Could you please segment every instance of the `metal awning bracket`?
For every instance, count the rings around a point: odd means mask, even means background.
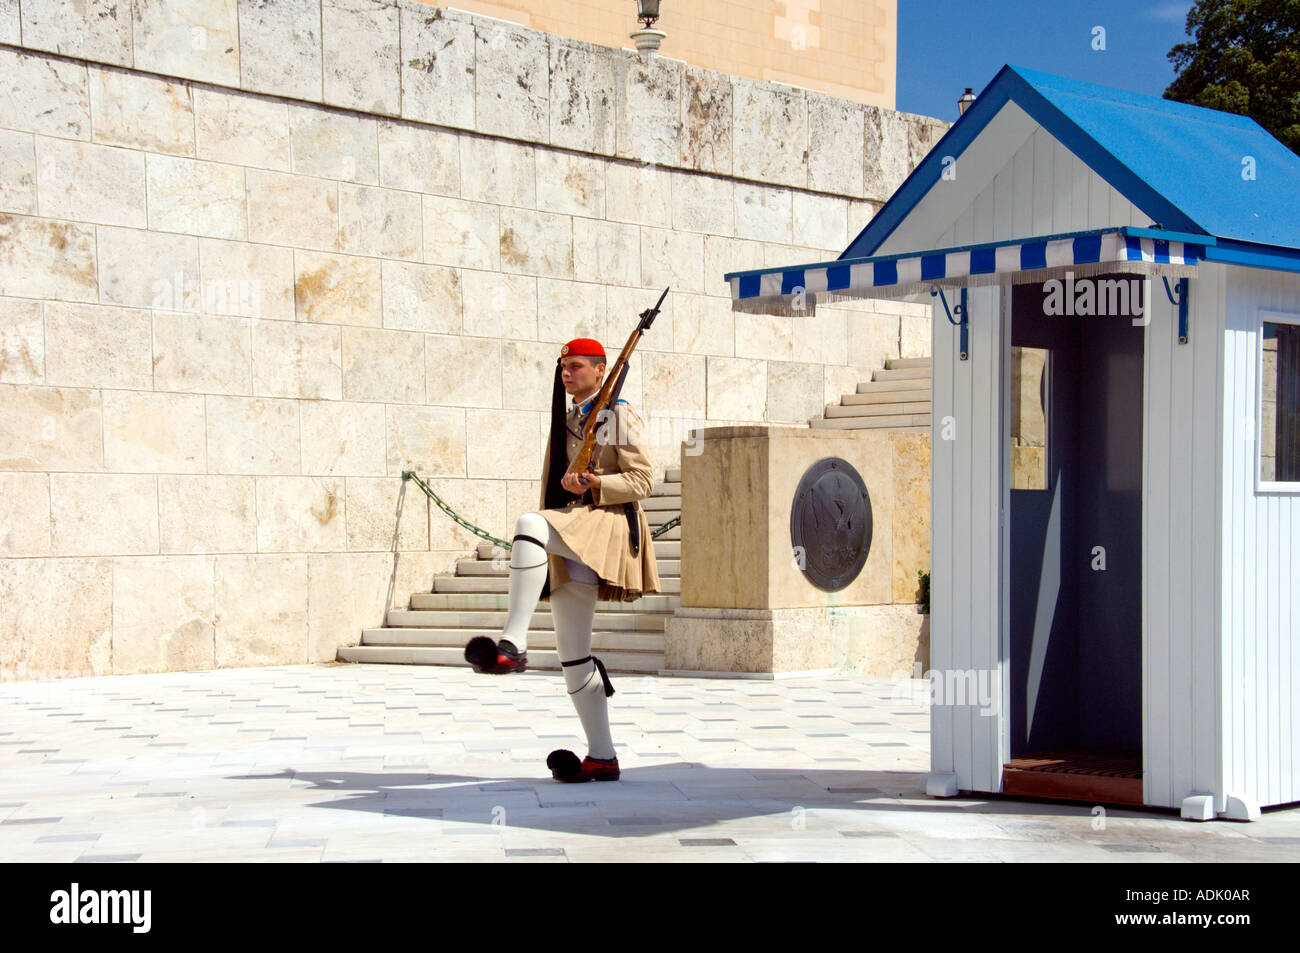
[[[938,286],[933,286],[930,292],[932,296],[938,295],[942,303],[949,322],[959,329],[960,336],[959,347],[959,360],[964,361],[968,360],[968,309],[967,288],[963,286],[960,290],[960,303],[950,309],[942,288]],[[958,315],[959,320],[954,320],[954,312]]]
[[[1176,285],[1179,294],[1176,299],[1171,289],[1167,276],[1161,276],[1167,296],[1172,304],[1176,305],[1178,309],[1178,344],[1186,344],[1189,339],[1188,314],[1189,279],[1184,277],[1177,280]]]

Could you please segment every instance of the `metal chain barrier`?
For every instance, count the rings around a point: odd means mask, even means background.
[[[402,475],[402,480],[413,480],[420,489],[431,499],[454,521],[459,525],[476,535],[509,550],[512,544],[494,536],[472,523],[464,519],[447,504],[414,472],[403,470]]]
[[[680,525],[682,516],[678,515],[658,529],[651,533],[651,538],[657,538],[674,527]]]
[[[445,513],[456,523],[472,533],[507,550],[512,549],[512,544],[491,534],[460,516],[431,489],[414,471],[404,470],[402,476],[403,481],[412,480]],[[652,539],[658,538],[681,523],[681,516],[679,515],[651,533]]]

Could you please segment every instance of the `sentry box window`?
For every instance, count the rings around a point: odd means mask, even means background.
[[[1261,489],[1283,489],[1300,491],[1300,315],[1284,315],[1267,314],[1262,317],[1260,328],[1259,402],[1258,415],[1258,476]]]

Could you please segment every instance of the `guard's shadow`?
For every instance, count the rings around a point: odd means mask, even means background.
[[[1091,816],[1092,804],[977,796],[928,800],[924,793],[925,773],[898,771],[716,768],[687,762],[624,769],[618,782],[563,783],[535,776],[487,780],[465,775],[426,773],[299,772],[287,769],[275,774],[243,775],[242,779],[293,779],[319,789],[348,794],[316,803],[314,807],[451,821],[466,824],[497,825],[624,838],[687,831],[741,818],[782,817],[782,824],[808,810],[862,811],[864,815],[899,812],[940,815]],[[1107,806],[1108,816],[1149,817],[1168,812]]]

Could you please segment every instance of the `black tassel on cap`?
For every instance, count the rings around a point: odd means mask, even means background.
[[[551,415],[551,425],[549,442],[550,456],[545,493],[545,508],[551,509],[563,508],[574,496],[562,487],[561,481],[568,467],[566,429],[566,406],[567,396],[561,376],[561,367],[557,361],[554,379]]]

